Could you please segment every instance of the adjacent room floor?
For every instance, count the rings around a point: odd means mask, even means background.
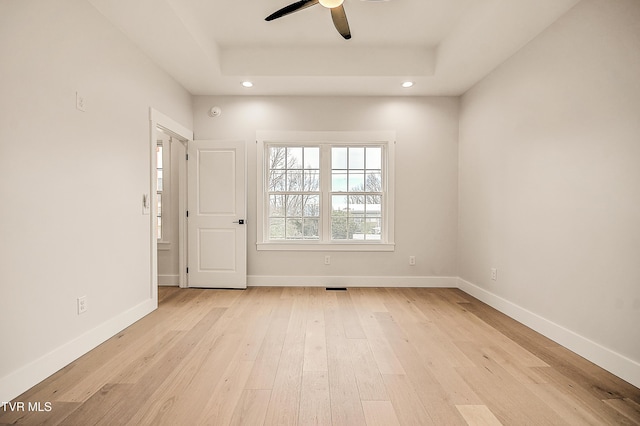
[[[453,289],[352,288],[342,292],[320,288],[253,288],[243,291],[159,288],[160,308],[22,395],[16,401],[39,403],[51,410],[0,413],[0,424],[128,425],[280,425],[307,424],[342,425],[565,425],[640,424],[640,390],[460,291]]]

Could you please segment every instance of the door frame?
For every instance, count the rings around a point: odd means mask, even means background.
[[[193,131],[183,126],[168,116],[150,106],[149,110],[150,140],[149,146],[150,164],[150,198],[151,202],[150,211],[150,266],[151,270],[150,297],[154,300],[157,308],[158,284],[158,277],[157,270],[158,266],[157,247],[157,162],[156,158],[157,128],[159,127],[186,146],[189,141],[193,140]],[[187,286],[186,267],[186,218],[182,217],[179,221],[178,239],[179,273],[179,285],[183,288]],[[186,160],[180,160],[179,183],[180,188],[178,192],[179,212],[186,212]]]

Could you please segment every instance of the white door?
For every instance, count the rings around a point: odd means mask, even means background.
[[[246,227],[245,223],[246,201],[246,167],[245,163],[246,153],[245,142],[227,141],[193,141],[188,143],[188,216],[187,220],[188,256],[188,287],[227,288],[246,288]]]

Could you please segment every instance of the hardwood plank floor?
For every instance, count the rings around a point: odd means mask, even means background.
[[[0,410],[0,424],[47,425],[370,425],[640,425],[640,390],[457,289],[406,289],[360,288],[337,292],[316,288],[252,288],[242,291],[159,288],[160,308],[15,399],[25,404],[25,411]],[[50,407],[50,411],[28,411],[28,403]]]

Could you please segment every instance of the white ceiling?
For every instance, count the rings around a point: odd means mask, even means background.
[[[379,1],[345,0],[344,4],[352,34],[352,40],[344,40],[334,28],[329,11],[319,4],[267,23],[263,18],[295,0],[88,0],[109,20],[191,93],[199,95],[460,95],[556,20],[580,0],[401,0]],[[405,80],[415,81],[414,87],[404,90],[400,85]],[[239,84],[244,80],[251,80],[255,86],[248,90]]]

